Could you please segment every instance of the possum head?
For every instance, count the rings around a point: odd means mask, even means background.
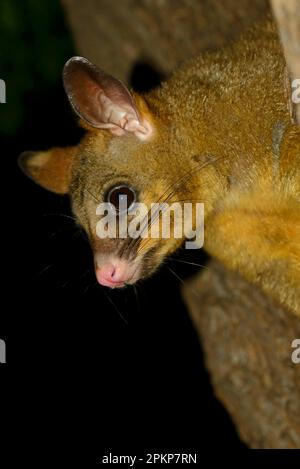
[[[80,119],[80,123],[86,130],[85,135],[77,146],[65,148],[54,148],[49,151],[23,154],[20,158],[20,164],[25,173],[44,188],[60,194],[69,194],[73,211],[79,223],[87,232],[94,255],[96,276],[99,283],[109,287],[119,287],[132,283],[152,273],[160,265],[167,254],[174,251],[181,243],[183,238],[171,236],[167,239],[160,236],[156,238],[141,236],[151,226],[146,217],[139,219],[140,236],[132,237],[121,237],[119,228],[120,204],[123,199],[126,204],[126,221],[132,221],[132,207],[139,203],[143,203],[149,211],[152,203],[182,203],[187,198],[192,186],[191,179],[184,176],[189,171],[180,154],[178,137],[167,115],[162,112],[155,100],[132,93],[118,80],[108,75],[82,57],[73,57],[65,65],[63,75],[65,89],[71,104]],[[99,205],[103,202],[114,208],[117,215],[117,235],[113,237],[99,237],[97,227],[103,213],[99,217]],[[175,214],[171,212],[171,234],[175,223]],[[154,223],[159,223],[159,216]]]

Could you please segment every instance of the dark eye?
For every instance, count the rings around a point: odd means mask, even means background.
[[[130,187],[126,185],[120,185],[111,188],[108,192],[106,198],[107,202],[111,203],[115,207],[118,212],[122,212],[127,211],[131,208],[136,200],[136,194],[134,190]]]

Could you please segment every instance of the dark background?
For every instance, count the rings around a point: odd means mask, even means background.
[[[104,453],[141,454],[147,450],[179,452],[198,452],[200,459],[207,453],[211,459],[223,452],[228,458],[246,460],[245,451],[226,412],[214,396],[204,364],[200,345],[180,295],[180,280],[170,273],[169,266],[183,281],[199,269],[171,259],[153,278],[138,285],[136,294],[132,288],[111,291],[97,285],[94,277],[92,256],[85,236],[72,220],[68,199],[46,192],[24,177],[17,166],[17,157],[24,150],[46,149],[52,146],[73,144],[79,140],[80,132],[63,91],[61,73],[64,62],[75,52],[58,0],[4,1],[0,2],[1,53],[0,76],[7,84],[7,103],[0,106],[1,155],[2,159],[2,230],[4,237],[2,245],[2,307],[0,322],[0,338],[6,339],[8,364],[0,366],[6,379],[1,382],[10,399],[7,407],[12,425],[8,434],[13,437],[20,436],[19,451],[10,452],[10,459],[31,457],[41,452],[44,461],[83,461],[85,467],[100,460]],[[137,64],[132,73],[132,87],[143,90],[157,84],[160,78],[145,64]],[[182,250],[176,259],[205,263],[205,254]]]

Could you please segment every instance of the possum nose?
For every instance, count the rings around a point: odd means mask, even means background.
[[[96,270],[96,276],[97,280],[101,285],[111,287],[117,286],[121,286],[124,282],[121,271],[114,265],[110,263],[102,266],[100,267],[102,268],[97,267]]]
[[[104,264],[100,266],[96,265],[96,276],[97,280],[101,285],[113,288],[116,287],[122,287],[127,282],[131,280],[132,276],[132,269],[126,263],[122,262],[110,262]]]

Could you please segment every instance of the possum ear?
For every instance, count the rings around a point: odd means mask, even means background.
[[[70,102],[77,115],[93,127],[104,129],[108,129],[115,135],[124,135],[127,131],[135,134],[139,139],[144,140],[148,139],[152,132],[152,126],[149,112],[145,102],[141,97],[134,98],[126,87],[122,82],[99,69],[85,58],[76,56],[71,58],[64,66],[63,75],[64,86]]]
[[[38,184],[51,191],[60,194],[65,194],[68,192],[71,175],[71,169],[73,161],[77,151],[77,146],[72,147],[62,148],[57,147],[47,151],[37,152],[25,152],[20,155],[18,162],[20,167],[24,173]]]

